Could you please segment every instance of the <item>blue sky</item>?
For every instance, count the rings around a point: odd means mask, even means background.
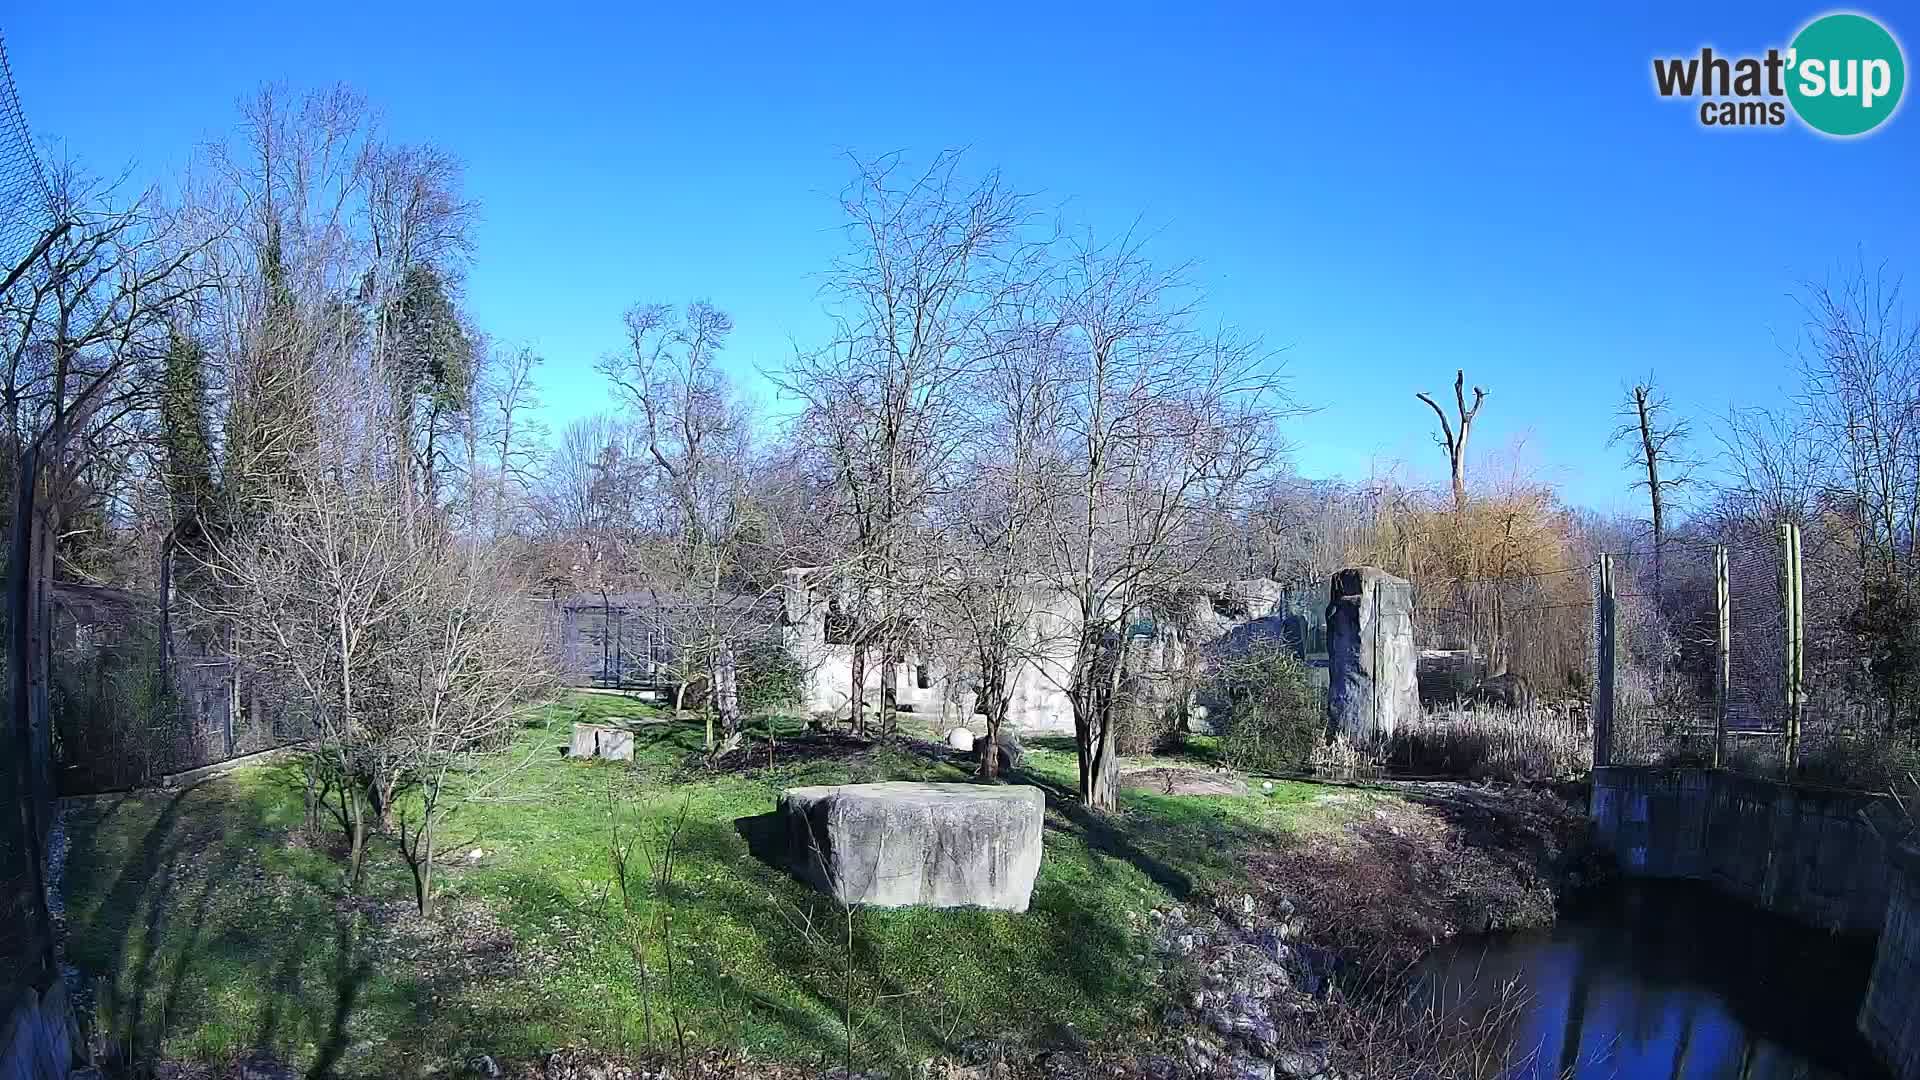
[[[609,405],[591,362],[619,342],[619,313],[634,301],[712,298],[738,323],[729,361],[751,392],[772,394],[758,375],[822,332],[814,278],[840,245],[831,196],[847,175],[841,154],[957,147],[1104,232],[1144,221],[1159,259],[1192,263],[1215,316],[1280,346],[1297,395],[1321,410],[1289,425],[1303,473],[1363,476],[1375,462],[1407,461],[1428,477],[1441,470],[1415,390],[1443,390],[1458,365],[1491,393],[1474,438],[1482,451],[1526,440],[1528,461],[1576,501],[1606,509],[1630,506],[1619,454],[1604,447],[1622,380],[1652,370],[1684,410],[1705,414],[1777,397],[1791,382],[1783,346],[1797,331],[1794,285],[1865,259],[1915,273],[1920,118],[1910,105],[1873,136],[1844,143],[1789,129],[1706,131],[1688,104],[1654,96],[1651,57],[1782,46],[1821,6],[1748,3],[1443,10],[1441,5],[1138,5],[645,6],[207,3],[170,5],[17,1],[1,19],[23,103],[36,130],[95,168],[163,179],[194,145],[231,125],[237,100],[262,80],[353,84],[380,106],[393,136],[436,142],[465,160],[470,191],[483,204],[469,304],[487,331],[541,349],[554,422]],[[1875,10],[1912,51],[1920,23],[1885,5]]]

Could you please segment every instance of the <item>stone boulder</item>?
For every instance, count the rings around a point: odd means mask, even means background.
[[[1019,912],[1027,909],[1042,854],[1044,795],[1034,787],[900,782],[802,787],[783,791],[779,801],[789,861],[801,876],[843,904],[876,906],[985,907]]]
[[[1413,632],[1411,583],[1372,566],[1342,570],[1333,576],[1327,613],[1330,676],[1328,702],[1330,733],[1356,743],[1368,743],[1387,738],[1420,715],[1417,682],[1418,657]]]
[[[583,759],[592,758],[631,761],[634,755],[634,738],[632,732],[618,726],[580,722],[576,722],[572,729],[570,744],[570,756]]]
[[[1000,753],[999,768],[1003,771],[1019,767],[1024,757],[1024,748],[1015,732],[1003,724],[999,731],[997,741]],[[986,735],[973,736],[972,749],[976,758],[981,760],[987,743]]]

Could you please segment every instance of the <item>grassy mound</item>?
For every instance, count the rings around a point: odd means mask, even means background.
[[[1147,910],[1234,887],[1245,878],[1249,849],[1288,844],[1354,815],[1353,801],[1325,800],[1313,785],[1282,783],[1271,794],[1182,796],[1129,793],[1115,818],[1089,817],[1074,803],[1071,743],[1036,739],[1021,777],[1049,794],[1045,856],[1030,911],[1021,915],[969,910],[842,911],[756,855],[755,826],[786,786],[890,779],[964,781],[967,765],[913,740],[874,747],[806,738],[795,723],[776,724],[771,766],[761,733],[724,769],[700,764],[703,728],[615,695],[578,694],[540,710],[493,768],[515,770],[451,822],[441,910],[429,920],[415,915],[406,868],[389,842],[376,842],[367,881],[355,896],[343,892],[331,833],[307,833],[298,771],[286,765],[249,768],[178,791],[101,797],[69,806],[68,960],[103,983],[115,1029],[151,1054],[216,1062],[263,1050],[318,1074],[431,1075],[486,1054],[509,1061],[572,1045],[630,1052],[671,1046],[676,1017],[688,1045],[799,1063],[841,1061],[850,1037],[860,1064],[898,1067],[943,1053],[971,1037],[1043,1041],[1067,1026],[1092,1039],[1148,1028],[1156,997],[1145,938]],[[657,837],[679,822],[680,856],[672,888],[643,890],[631,916],[623,908],[608,853],[614,833]],[[564,759],[572,720],[638,721],[633,765]],[[656,934],[644,979],[629,944],[638,925],[657,926],[664,906],[675,943],[671,977]]]

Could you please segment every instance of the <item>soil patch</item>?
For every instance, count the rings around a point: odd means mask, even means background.
[[[1383,973],[1402,972],[1435,943],[1458,934],[1545,927],[1554,922],[1557,901],[1584,852],[1585,816],[1582,808],[1555,791],[1535,787],[1475,786],[1453,783],[1388,784],[1397,800],[1360,790],[1333,792],[1326,797],[1359,802],[1361,812],[1335,828],[1319,832],[1300,843],[1250,852],[1254,900],[1264,908],[1263,893],[1299,908],[1317,943],[1336,949],[1345,964]]]
[[[1247,782],[1234,772],[1176,767],[1147,767],[1124,771],[1118,780],[1122,789],[1157,795],[1197,795],[1220,796],[1243,795],[1248,793]]]

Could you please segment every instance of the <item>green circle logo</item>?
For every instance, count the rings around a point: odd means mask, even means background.
[[[1813,129],[1832,136],[1851,137],[1871,131],[1890,117],[1898,106],[1904,87],[1904,56],[1897,41],[1882,25],[1867,16],[1851,13],[1834,13],[1817,18],[1799,32],[1789,47],[1787,96],[1796,114]]]

